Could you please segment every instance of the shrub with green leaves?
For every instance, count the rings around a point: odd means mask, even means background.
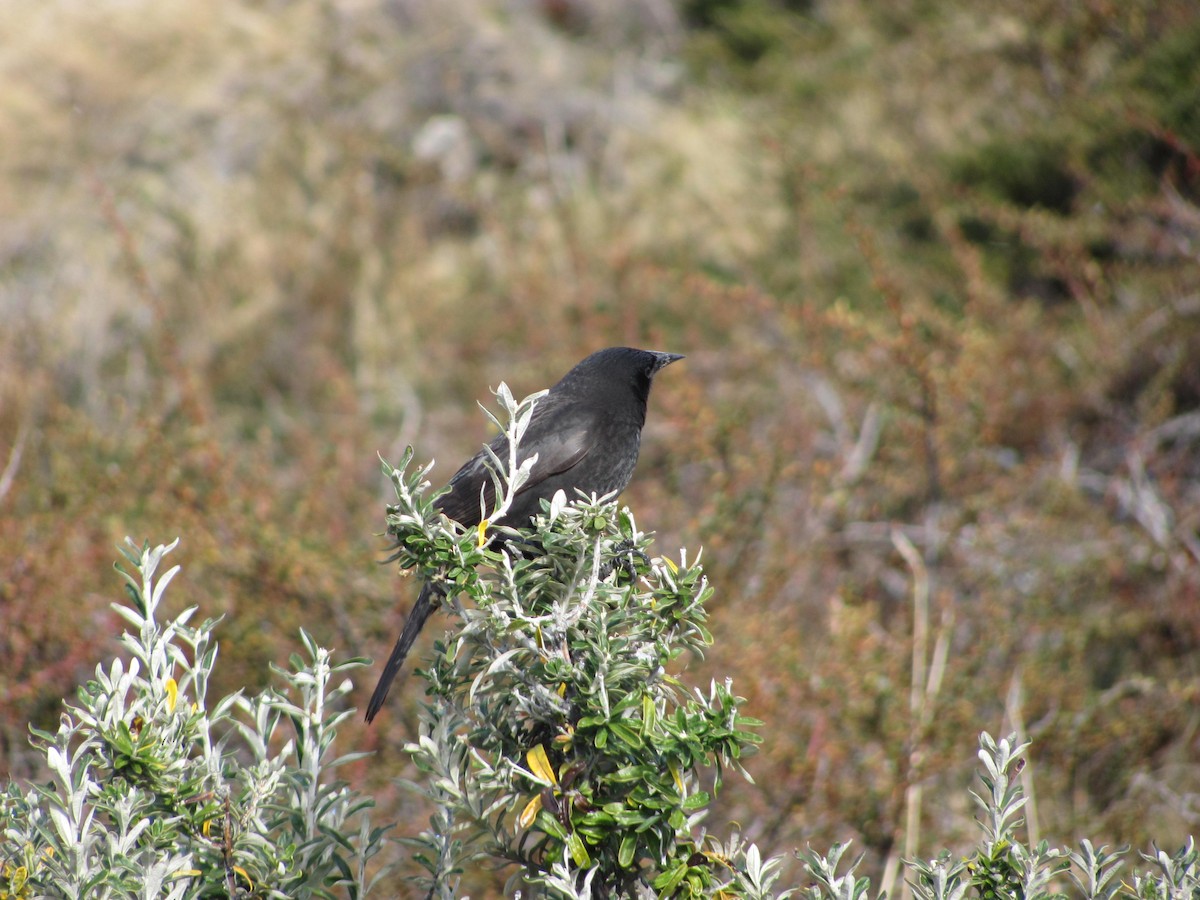
[[[1174,854],[1159,850],[1140,856],[1153,867],[1131,873],[1129,882],[1120,880],[1127,848],[1112,850],[1082,838],[1076,851],[1050,847],[1044,840],[1032,847],[1024,837],[1021,813],[1027,801],[1019,780],[1029,745],[1012,735],[998,741],[985,732],[979,737],[982,792],[972,791],[979,813],[977,820],[983,839],[972,852],[955,855],[946,850],[933,859],[906,859],[907,886],[916,900],[1062,900],[1072,897],[1088,900],[1169,900],[1200,897],[1200,858],[1191,839]],[[847,846],[835,845],[827,856],[809,850],[800,855],[805,874],[813,882],[804,892],[808,900],[864,900],[871,896],[871,880],[854,876],[860,859],[841,872],[840,862]]]
[[[152,549],[129,543],[125,555],[139,577],[123,572],[130,602],[113,606],[131,627],[121,638],[128,656],[97,667],[94,678],[80,688],[76,704],[68,705],[55,734],[34,730],[32,740],[44,752],[50,780],[25,791],[10,783],[0,796],[0,897],[143,898],[257,897],[286,898],[363,897],[369,887],[367,863],[382,847],[382,829],[372,829],[368,816],[372,802],[332,776],[333,770],[362,754],[333,755],[333,742],[338,724],[351,714],[342,701],[352,685],[344,673],[364,664],[360,659],[337,663],[302,631],[307,660],[293,654],[291,671],[278,670],[286,686],[249,698],[237,693],[212,701],[207,692],[217,657],[212,619],[191,627],[194,606],[165,623],[158,618],[164,593],[180,567],[157,573],[163,559],[179,541]]]
[[[710,642],[704,603],[712,592],[698,563],[647,555],[651,541],[609,497],[554,497],[530,528],[517,531],[490,527],[509,506],[533,462],[518,466],[516,448],[539,394],[517,403],[503,384],[497,393],[507,420],[492,419],[511,437],[509,459],[493,459],[498,501],[479,527],[467,531],[435,513],[425,467],[411,469],[411,450],[398,468],[383,465],[398,497],[387,518],[400,566],[447,586],[453,615],[450,633],[436,646],[423,675],[428,687],[420,739],[405,747],[429,781],[423,789],[437,806],[431,827],[414,842],[434,896],[455,897],[460,872],[485,860],[517,864],[511,887],[522,881],[557,897],[623,896],[650,889],[662,896],[708,896],[745,878],[745,862],[712,852],[698,826],[726,768],[742,772],[740,760],[759,739],[728,682],[690,691],[675,673],[682,655],[702,652]]]

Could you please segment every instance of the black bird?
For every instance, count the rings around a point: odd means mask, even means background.
[[[518,463],[537,453],[538,459],[505,516],[491,524],[523,527],[541,510],[541,502],[562,489],[569,500],[576,498],[575,490],[601,495],[621,491],[628,485],[636,464],[652,380],[660,369],[684,357],[680,355],[615,346],[592,354],[576,365],[536,404],[528,428],[518,446]],[[486,453],[481,450],[450,479],[448,492],[436,500],[439,511],[468,528],[479,525],[481,490],[488,506],[493,502],[494,488]],[[367,706],[366,721],[371,722],[380,711],[390,688],[417,636],[444,591],[440,586],[426,582],[407,620]],[[508,440],[500,434],[489,445],[500,460],[508,460]]]

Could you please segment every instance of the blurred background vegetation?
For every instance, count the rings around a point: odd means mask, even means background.
[[[548,385],[591,349],[625,343],[688,354],[657,383],[638,476],[625,498],[662,553],[705,547],[717,645],[686,677],[729,676],[767,727],[752,786],[729,785],[709,826],[724,834],[733,822],[770,852],[852,838],[876,876],[899,854],[956,846],[973,832],[966,797],[978,731],[1021,731],[1036,741],[1026,779],[1031,827],[1048,839],[1172,844],[1199,826],[1200,778],[1200,10],[1193,0],[1018,0],[1014,4],[848,0],[246,0],[8,3],[0,60],[0,771],[36,777],[26,726],[55,723],[61,701],[114,646],[115,547],[123,537],[183,540],[176,603],[223,615],[219,690],[258,686],[297,647],[301,624],[343,655],[386,653],[416,589],[379,565],[385,494],[376,453],[394,461],[408,442],[445,478],[487,435],[474,401],[505,379],[519,396]],[[344,736],[380,754],[348,772],[408,834],[425,822],[418,800],[395,787],[420,697],[411,680],[376,727]]]

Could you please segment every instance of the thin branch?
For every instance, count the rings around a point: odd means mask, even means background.
[[[23,455],[25,445],[31,430],[30,418],[26,417],[22,422],[18,429],[17,435],[5,466],[3,472],[0,472],[0,502],[6,497],[12,486]]]

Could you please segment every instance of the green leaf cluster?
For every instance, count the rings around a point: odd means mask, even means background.
[[[180,900],[205,897],[320,898],[365,896],[369,884],[365,864],[381,849],[383,832],[370,826],[368,811],[373,802],[330,774],[362,754],[333,754],[335,729],[352,712],[340,701],[351,687],[344,673],[363,664],[360,659],[334,664],[328,653],[302,632],[306,656],[293,655],[291,670],[278,670],[287,687],[250,698],[237,693],[210,701],[209,684],[217,658],[212,619],[192,627],[194,607],[165,622],[160,619],[160,603],[179,566],[158,575],[160,562],[177,545],[138,548],[130,541],[124,554],[137,575],[122,571],[130,603],[113,607],[130,627],[121,639],[129,656],[98,666],[53,733],[33,729],[33,744],[44,753],[50,779],[25,791],[10,783],[0,795],[0,897],[160,897]]]
[[[711,641],[704,604],[714,593],[697,561],[650,556],[651,539],[611,497],[554,497],[527,530],[490,529],[512,491],[503,461],[497,460],[497,505],[480,528],[463,533],[456,524],[437,517],[425,495],[427,467],[409,471],[411,451],[398,469],[384,464],[397,493],[386,522],[400,564],[445,587],[453,623],[422,673],[428,687],[421,738],[406,748],[434,784],[424,789],[439,806],[436,826],[417,840],[434,889],[453,895],[453,872],[485,857],[519,863],[518,878],[544,886],[558,864],[576,867],[576,889],[590,878],[593,888],[621,892],[652,884],[663,896],[717,885],[724,869],[698,852],[698,824],[728,769],[744,773],[740,760],[758,744],[758,721],[745,715],[729,681],[712,683],[706,691],[689,689],[676,672],[687,654],[701,654]],[[498,392],[510,438],[533,407]],[[472,835],[455,846],[446,842],[446,827]]]

